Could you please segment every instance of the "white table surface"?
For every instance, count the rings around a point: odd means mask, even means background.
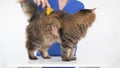
[[[24,59],[26,58],[22,59],[16,59],[16,58],[13,60],[9,60],[8,63],[8,68],[12,68],[23,67],[78,67],[76,68],[81,67],[99,67],[99,65],[85,65],[79,64],[78,60],[74,61],[62,61],[61,57],[51,57],[51,59],[44,59],[40,57],[39,58],[38,60],[29,60],[28,58]]]

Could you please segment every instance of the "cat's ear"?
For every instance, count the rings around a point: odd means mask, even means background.
[[[96,8],[94,8],[91,10],[94,15],[95,13]]]

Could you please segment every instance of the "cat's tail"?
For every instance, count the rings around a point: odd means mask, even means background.
[[[30,21],[34,16],[39,15],[40,12],[37,6],[34,2],[31,2],[31,0],[18,0],[17,2],[21,4],[22,9],[24,13],[28,18],[28,21]]]

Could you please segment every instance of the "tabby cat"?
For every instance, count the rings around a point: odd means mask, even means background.
[[[82,10],[75,14],[71,15],[68,14],[62,11],[54,12],[52,12],[48,17],[45,12],[45,10],[42,12],[40,12],[39,8],[33,3],[28,0],[19,0],[19,1],[21,4],[23,11],[28,17],[29,25],[28,25],[26,30],[27,36],[26,46],[28,53],[30,59],[37,59],[34,55],[34,50],[35,52],[38,48],[41,53],[42,57],[46,59],[50,58],[50,56],[48,54],[48,49],[51,45],[52,43],[57,41],[58,42],[61,44],[61,56],[63,61],[77,60],[76,59],[76,57],[74,55],[74,51],[76,47],[76,45],[80,39],[84,37],[89,27],[91,26],[95,19],[95,15],[94,10],[96,9],[86,9]],[[54,25],[58,30],[58,35],[56,36],[51,33],[52,25]]]

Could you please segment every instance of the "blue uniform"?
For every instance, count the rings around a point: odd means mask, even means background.
[[[79,11],[84,9],[84,4],[81,2],[77,0],[68,0],[68,2],[63,9],[63,11],[67,12],[69,14],[73,14],[79,12]],[[59,9],[59,7],[58,0],[48,0],[51,6],[52,9],[53,7],[54,11],[58,11]]]

